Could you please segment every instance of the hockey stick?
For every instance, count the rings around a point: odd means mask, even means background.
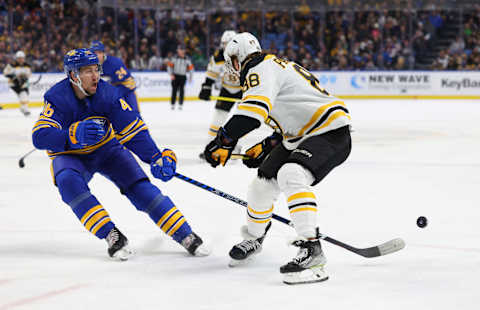
[[[18,164],[20,168],[24,168],[25,166],[24,159],[36,150],[35,148],[31,150],[23,156],[21,157],[18,163]]]
[[[342,242],[323,234],[320,234],[320,238],[326,241],[343,248],[356,254],[368,258],[381,256],[396,252],[404,248],[406,243],[401,238],[397,238],[373,247],[365,248],[357,248]],[[175,177],[201,188],[223,198],[227,199],[242,206],[247,207],[248,203],[241,199],[219,190],[197,181],[176,172]],[[289,220],[275,214],[272,214],[272,218],[285,224],[293,227],[293,223]]]
[[[227,97],[217,96],[210,96],[210,100],[219,100],[223,101],[232,102],[234,103],[238,101],[241,101],[241,99]]]
[[[28,84],[32,85],[35,85],[39,83],[42,78],[42,74],[40,74],[36,81],[35,81],[31,83]]]

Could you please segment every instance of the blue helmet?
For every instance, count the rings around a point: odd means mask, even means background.
[[[104,44],[100,41],[98,40],[94,40],[91,45],[90,48],[92,51],[100,51],[104,52],[105,50]]]
[[[65,54],[64,59],[64,72],[68,75],[70,71],[78,72],[81,67],[92,65],[99,65],[99,60],[96,54],[92,50],[85,48],[81,48],[79,49],[75,49],[70,51]]]

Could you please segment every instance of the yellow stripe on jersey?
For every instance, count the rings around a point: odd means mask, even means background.
[[[264,61],[272,58],[275,58],[276,56],[272,54],[267,54],[264,59]]]
[[[34,125],[32,132],[33,133],[42,128],[54,127],[55,128],[62,129],[62,126],[56,121],[45,116],[41,115]]]
[[[311,192],[302,192],[294,194],[289,197],[288,196],[287,202],[290,202],[296,199],[300,199],[309,198],[316,199],[315,195]]]
[[[270,217],[266,219],[262,220],[253,219],[253,218],[249,216],[248,219],[248,220],[253,222],[256,223],[266,223],[270,221],[271,219]]]
[[[178,209],[177,212],[176,212],[162,225],[160,227],[166,234],[175,222],[182,217],[184,216],[182,214]]]
[[[106,216],[108,217],[108,213],[103,209],[93,215],[84,225],[87,230],[91,231],[91,228],[99,221]]]
[[[269,110],[268,112],[272,110],[272,105],[270,100],[268,97],[257,95],[249,95],[243,98],[242,97],[242,102],[243,102],[254,99],[253,100],[255,101],[256,100],[260,101],[264,103],[268,106]]]
[[[99,210],[103,209],[102,205],[97,205],[93,207],[88,211],[86,212],[80,220],[80,222],[83,224],[81,225],[85,225],[85,221],[95,212],[99,211]]]
[[[145,123],[141,119],[137,118],[137,119],[125,127],[119,134],[115,135],[116,139],[122,144],[123,144],[129,141],[137,134],[141,131],[143,130],[147,130],[148,128]]]
[[[269,209],[265,211],[257,211],[253,209],[249,206],[248,205],[248,210],[253,213],[256,214],[262,215],[263,214],[267,214],[272,212],[274,208],[273,204],[272,207]]]
[[[139,119],[138,118],[136,119],[129,124],[122,130],[116,135],[123,135],[127,132],[131,130],[131,128],[135,126],[135,124],[137,124]]]
[[[217,79],[219,75],[219,74],[214,72],[208,71],[206,73],[207,76],[212,78],[213,79]]]
[[[232,85],[228,83],[222,82],[222,87],[226,87],[234,89],[241,89],[242,87],[240,86]]]
[[[259,115],[263,118],[264,122],[267,119],[268,115],[268,113],[263,108],[257,107],[248,106],[244,104],[240,104],[238,107],[239,110],[243,110],[247,111],[252,112]]]
[[[157,221],[156,225],[160,227],[163,223],[171,214],[177,210],[176,206],[173,207],[168,211]]]
[[[59,152],[53,152],[47,151],[48,157],[52,158],[58,155],[65,154],[87,154],[92,152],[104,145],[110,141],[115,137],[113,133],[113,131],[110,126],[107,133],[101,142],[97,143],[97,144],[80,149],[76,150],[71,150]]]
[[[169,236],[171,236],[186,222],[185,218],[182,218],[168,233]]]
[[[292,210],[290,210],[290,213],[292,213],[304,211],[311,211],[316,212],[317,210],[317,208],[311,207],[305,207],[301,208],[296,208]]]
[[[32,134],[38,130],[42,128],[50,128],[54,126],[48,125],[36,125],[32,130]]]
[[[311,133],[313,133],[328,126],[335,120],[343,116],[344,117],[348,117],[346,118],[351,119],[350,115],[349,115],[345,112],[341,110],[331,114],[325,122],[319,127],[313,130]]]
[[[310,127],[317,121],[326,110],[332,107],[337,106],[341,106],[345,107],[345,105],[343,101],[334,101],[330,103],[322,106],[316,111],[306,125],[299,131],[298,136],[302,136],[305,132]]]
[[[131,77],[130,77],[125,80],[121,82],[120,83],[120,84],[129,89],[134,89],[136,86],[135,80]]]
[[[111,220],[109,217],[107,217],[105,218],[96,224],[93,228],[91,232],[92,234],[96,234],[99,229],[100,229],[106,224],[112,221]]]

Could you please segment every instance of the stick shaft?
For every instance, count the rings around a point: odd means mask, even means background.
[[[405,244],[402,239],[397,238],[380,245],[367,248],[357,248],[342,242],[321,233],[320,238],[332,244],[336,245],[356,254],[368,258],[381,256],[398,251],[404,248]],[[201,188],[221,197],[229,200],[245,207],[247,207],[248,203],[241,199],[190,178],[176,172],[175,177]],[[293,223],[289,220],[275,214],[272,214],[272,218],[285,224],[293,227]]]
[[[21,159],[25,159],[25,158],[36,150],[35,148],[31,150],[21,157]]]

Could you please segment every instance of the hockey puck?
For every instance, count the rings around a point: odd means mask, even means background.
[[[425,228],[427,226],[428,222],[426,217],[422,216],[420,216],[419,218],[418,216],[417,222],[417,226],[421,228]]]

